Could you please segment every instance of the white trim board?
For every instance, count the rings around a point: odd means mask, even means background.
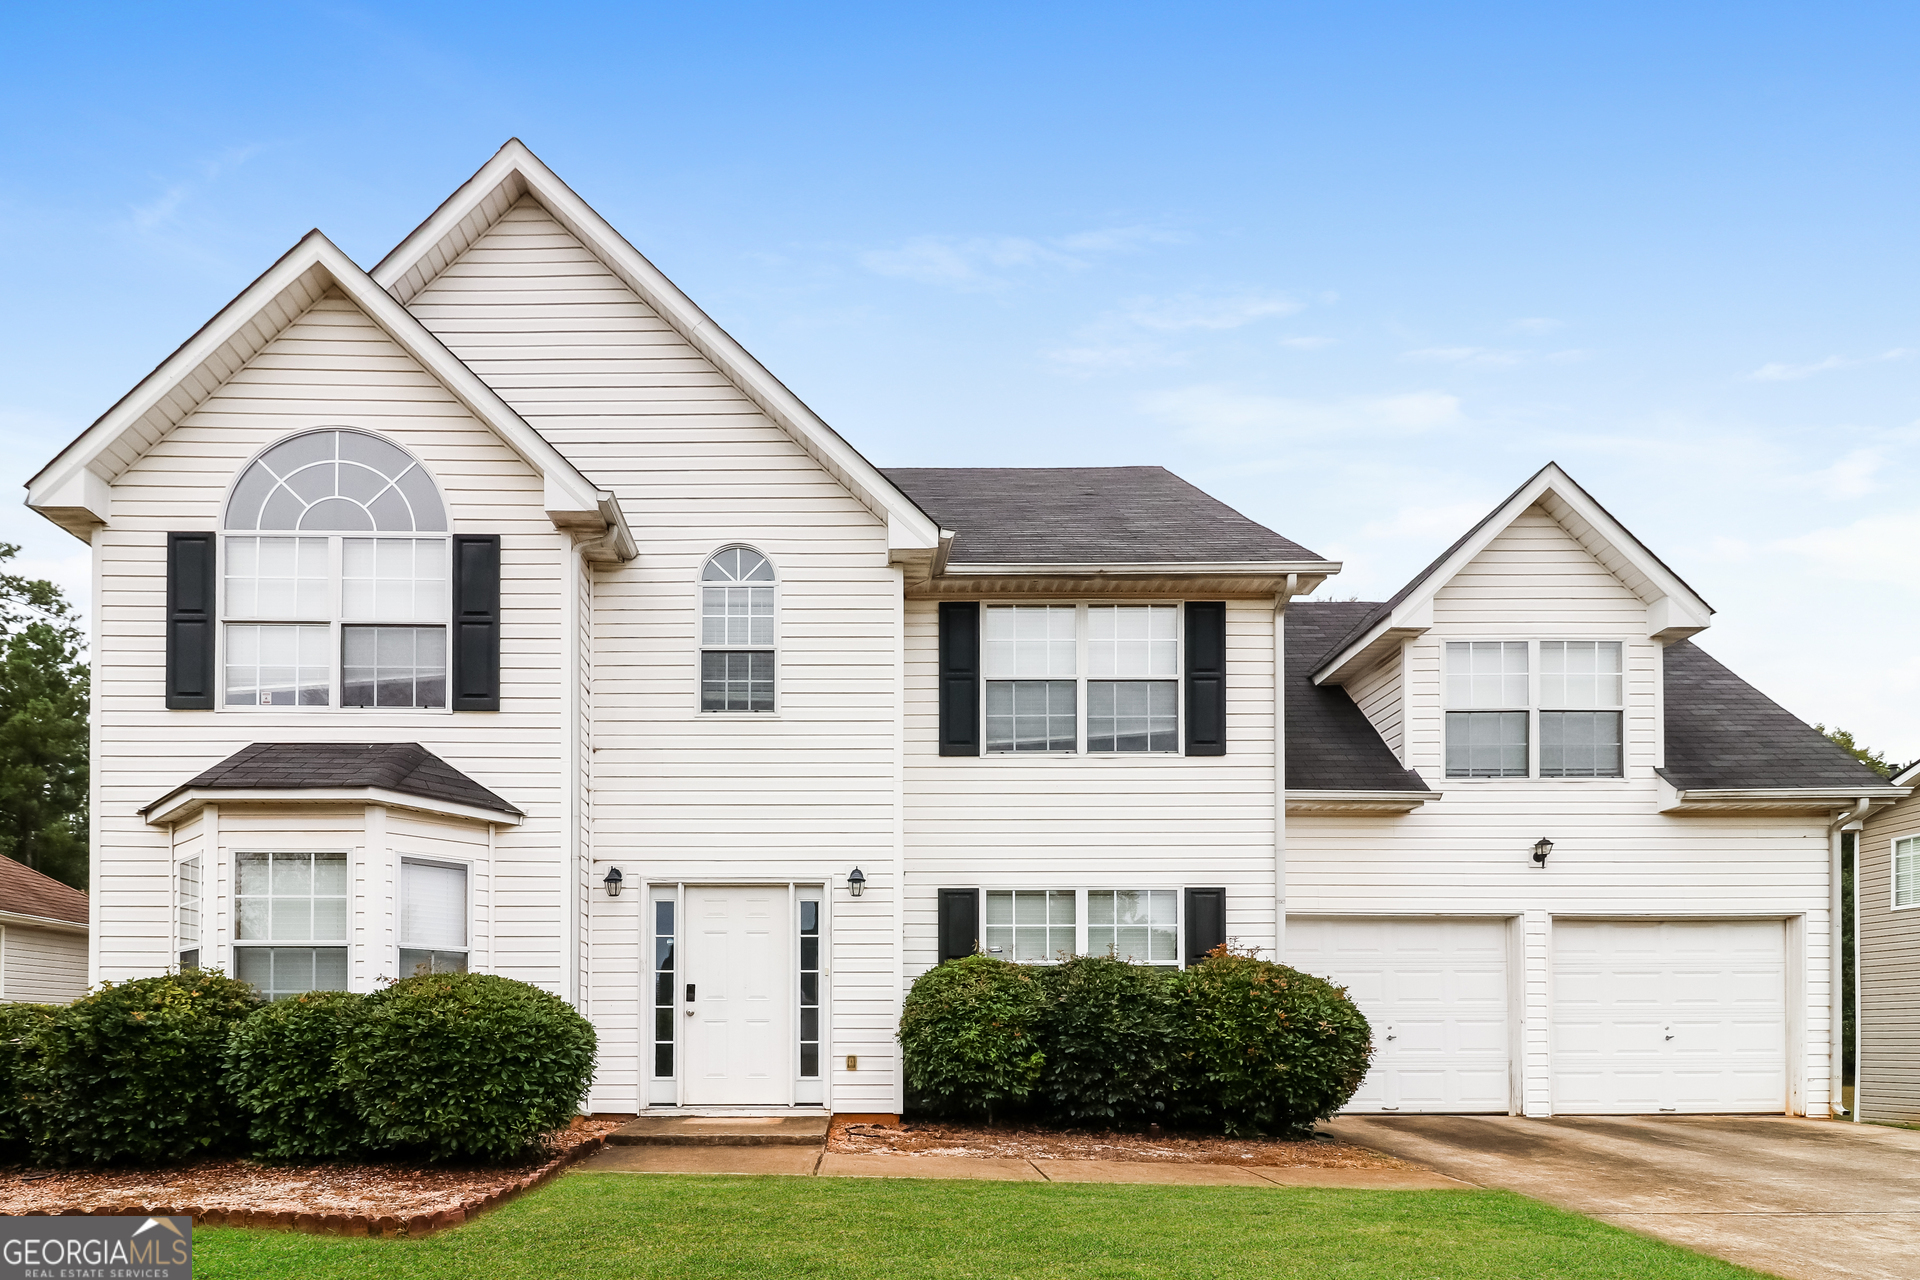
[[[348,804],[390,807],[479,822],[517,827],[523,816],[461,803],[413,795],[378,787],[329,787],[272,789],[196,788],[178,790],[140,812],[151,826],[182,821],[207,805],[225,804],[334,805]]]
[[[112,524],[111,483],[324,294],[335,287],[543,478],[545,510],[556,527],[579,538],[591,559],[630,560],[638,553],[616,498],[587,479],[477,375],[318,230],[311,231],[29,481],[28,506],[87,541],[93,528]]]

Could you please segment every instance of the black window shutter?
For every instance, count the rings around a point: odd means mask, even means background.
[[[1225,899],[1226,890],[1222,888],[1188,888],[1185,893],[1186,921],[1186,962],[1189,966],[1199,963],[1210,951],[1226,942]]]
[[[979,605],[974,602],[941,602],[939,607],[939,754],[943,756],[977,756],[979,752]]]
[[[938,891],[938,961],[942,962],[975,954],[978,942],[978,889],[951,889],[943,888]]]
[[[450,707],[457,711],[497,711],[499,707],[501,541],[499,535],[454,535],[452,540],[453,568]]]
[[[171,709],[211,709],[215,707],[214,663],[215,535],[210,532],[168,533],[167,539],[166,706]]]
[[[1186,716],[1185,753],[1190,756],[1218,756],[1226,754],[1226,643],[1224,602],[1188,602],[1185,606],[1186,628]]]

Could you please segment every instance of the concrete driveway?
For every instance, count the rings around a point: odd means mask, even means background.
[[[1913,1280],[1920,1275],[1920,1132],[1842,1122],[1763,1116],[1517,1118],[1452,1116],[1349,1116],[1324,1126],[1348,1141],[1418,1162],[1463,1181],[1513,1191],[1744,1265],[1798,1280],[1869,1277],[1879,1280]]]

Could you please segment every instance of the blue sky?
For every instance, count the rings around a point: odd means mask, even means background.
[[[1920,296],[1912,5],[1226,5],[293,5],[12,6],[0,21],[0,291],[0,442],[23,480],[312,225],[370,266],[510,136],[519,136],[843,434],[881,465],[1164,464],[1346,567],[1328,594],[1380,599],[1546,460],[1558,460],[1721,611],[1702,644],[1806,719],[1842,724],[1899,759],[1920,757],[1920,505]],[[84,588],[81,545],[19,507],[0,519],[31,565]]]

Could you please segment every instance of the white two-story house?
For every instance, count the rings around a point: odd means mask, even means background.
[[[370,272],[311,232],[32,479],[29,504],[92,547],[95,621],[92,979],[218,966],[276,996],[459,968],[524,978],[574,1002],[601,1037],[592,1111],[798,1107],[895,1114],[903,1101],[895,1027],[903,991],[929,965],[976,949],[1023,961],[1096,951],[1178,966],[1225,940],[1345,981],[1373,1019],[1380,1053],[1355,1110],[1518,1112],[1826,1111],[1829,1093],[1833,830],[1900,794],[1695,648],[1709,606],[1561,470],[1549,464],[1386,604],[1298,603],[1340,568],[1156,467],[880,470],[834,433],[517,141],[506,146]]]

